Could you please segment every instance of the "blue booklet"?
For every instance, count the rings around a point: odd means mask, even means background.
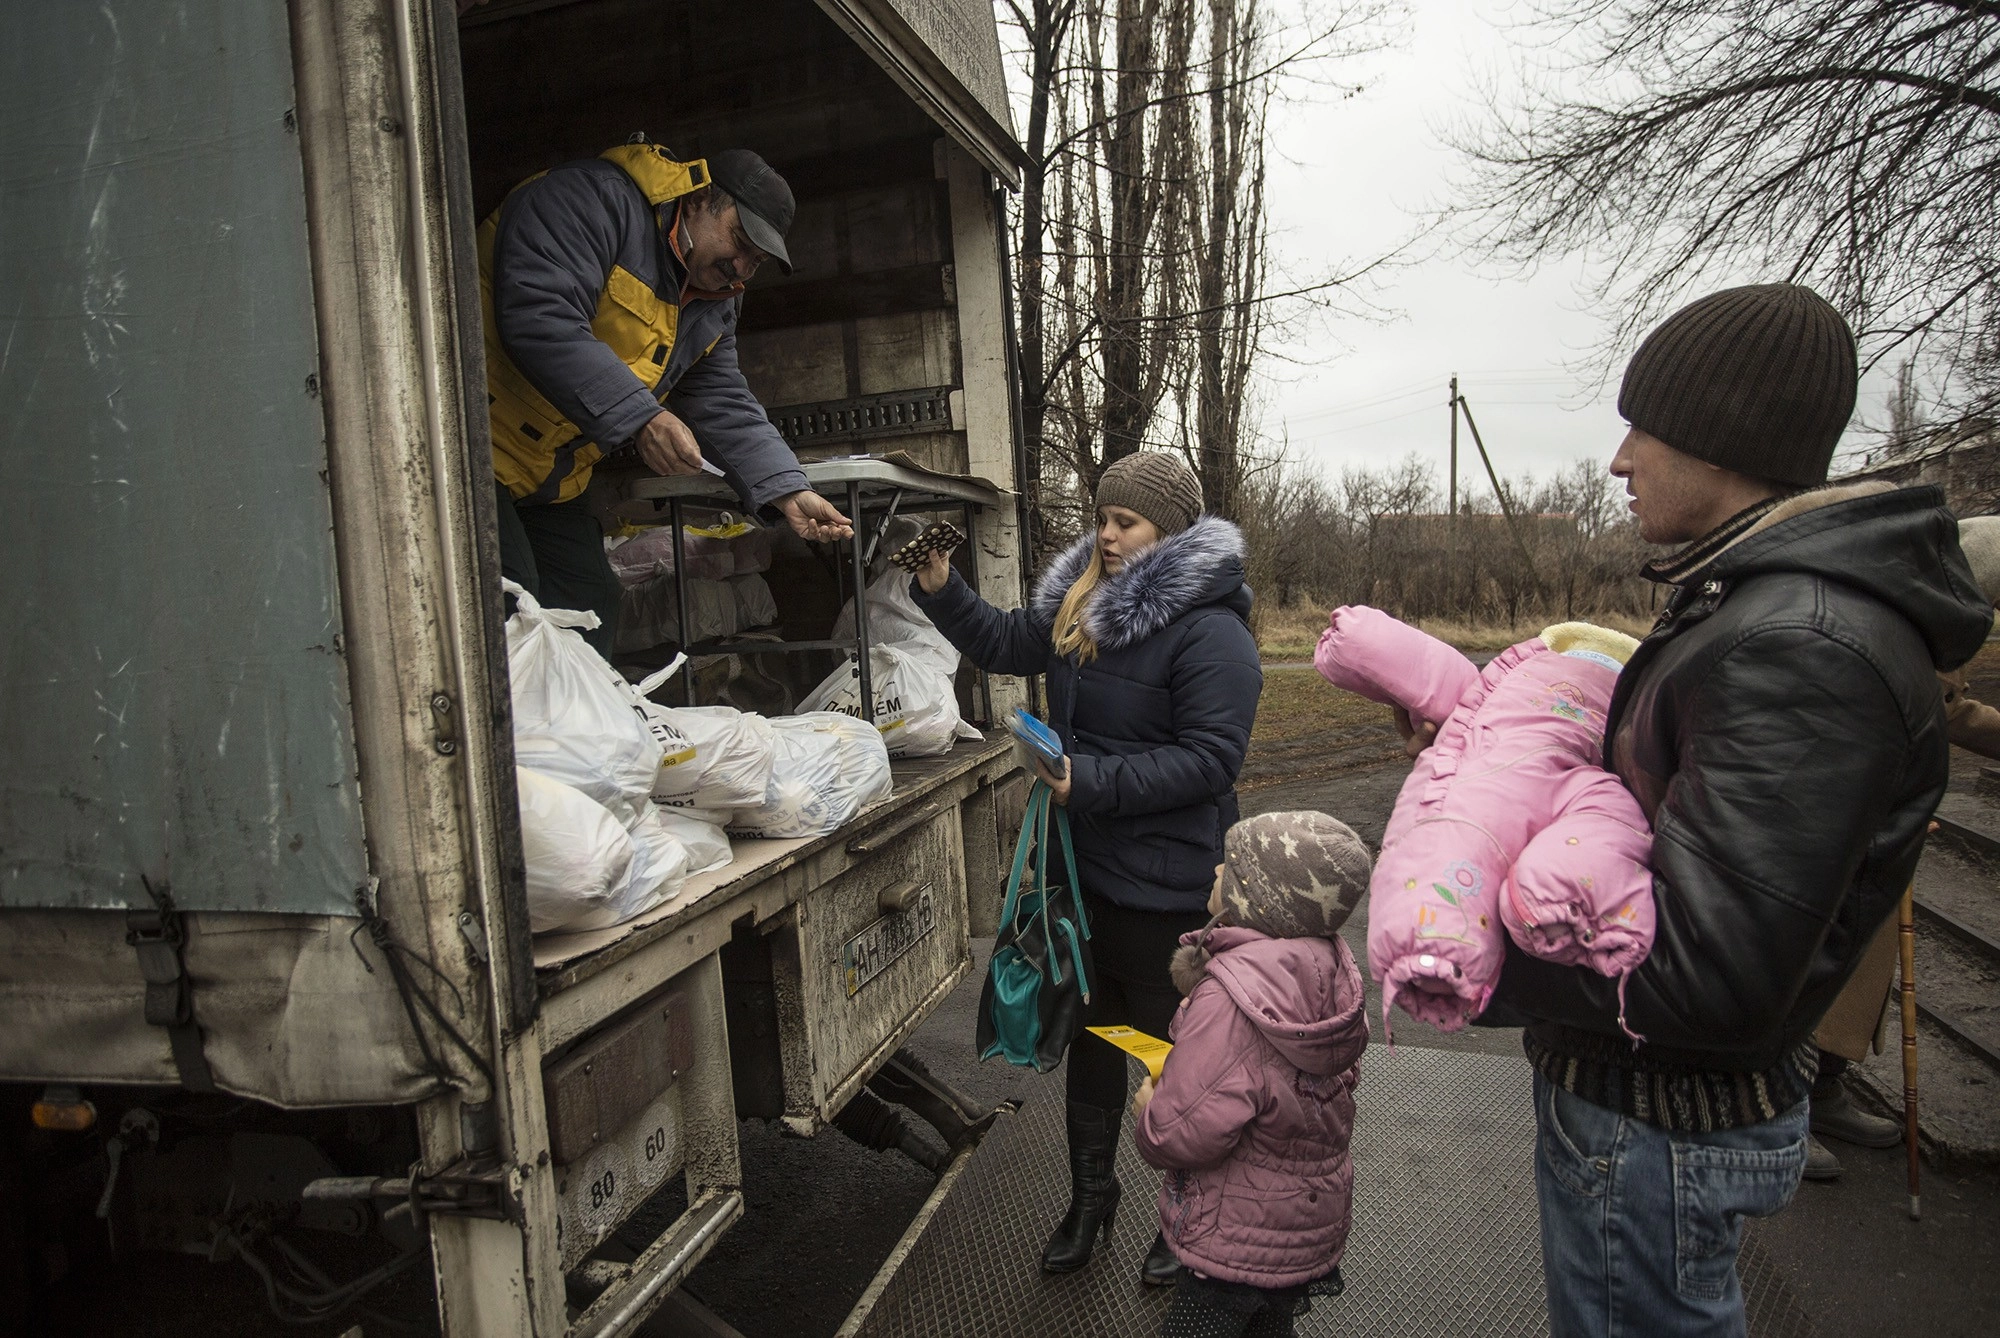
[[[1014,736],[1032,752],[1053,768],[1059,764],[1064,755],[1064,750],[1059,736],[1046,724],[1024,710],[1017,707],[1007,721]]]

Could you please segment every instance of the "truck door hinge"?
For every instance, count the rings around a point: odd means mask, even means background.
[[[456,919],[458,929],[468,945],[468,953],[476,964],[483,966],[489,962],[484,942],[483,923],[469,910],[461,910]]]
[[[431,714],[435,749],[441,756],[454,756],[459,749],[459,730],[454,702],[448,693],[441,690],[433,693],[429,702]]]

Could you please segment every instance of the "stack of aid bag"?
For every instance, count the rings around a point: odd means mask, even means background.
[[[1619,671],[1638,643],[1621,633],[1583,623],[1560,623],[1496,656],[1482,671],[1450,646],[1371,607],[1335,608],[1315,654],[1315,666],[1331,684],[1440,725],[1434,744],[1418,759],[1398,798],[1370,884],[1368,967],[1383,991],[1385,1029],[1391,1004],[1444,1031],[1456,1030],[1485,1009],[1505,962],[1504,932],[1529,954],[1619,977],[1623,1028],[1623,982],[1650,952],[1654,930],[1649,824],[1632,795],[1601,764],[1606,715]]]

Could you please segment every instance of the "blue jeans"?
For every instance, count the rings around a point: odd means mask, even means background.
[[[1777,1118],[1755,1126],[1706,1134],[1669,1132],[1585,1101],[1536,1076],[1537,1180],[1545,1281],[1553,1338],[1698,1338],[1742,1338],[1747,1320],[1736,1265],[1744,1218],[1772,1216],[1790,1203],[1806,1160],[1808,1107],[1803,1101]]]

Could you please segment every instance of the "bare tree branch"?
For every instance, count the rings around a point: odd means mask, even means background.
[[[1540,63],[1507,90],[1488,90],[1477,113],[1450,133],[1462,159],[1451,223],[1469,249],[1526,267],[1569,255],[1586,261],[1588,298],[1615,314],[1599,367],[1608,371],[1648,326],[1703,287],[1747,273],[1811,284],[1850,317],[1871,366],[1890,356],[1913,357],[1937,391],[1944,421],[1961,421],[1999,409],[2000,236],[2000,5],[1980,0],[1547,0],[1520,32]]]

